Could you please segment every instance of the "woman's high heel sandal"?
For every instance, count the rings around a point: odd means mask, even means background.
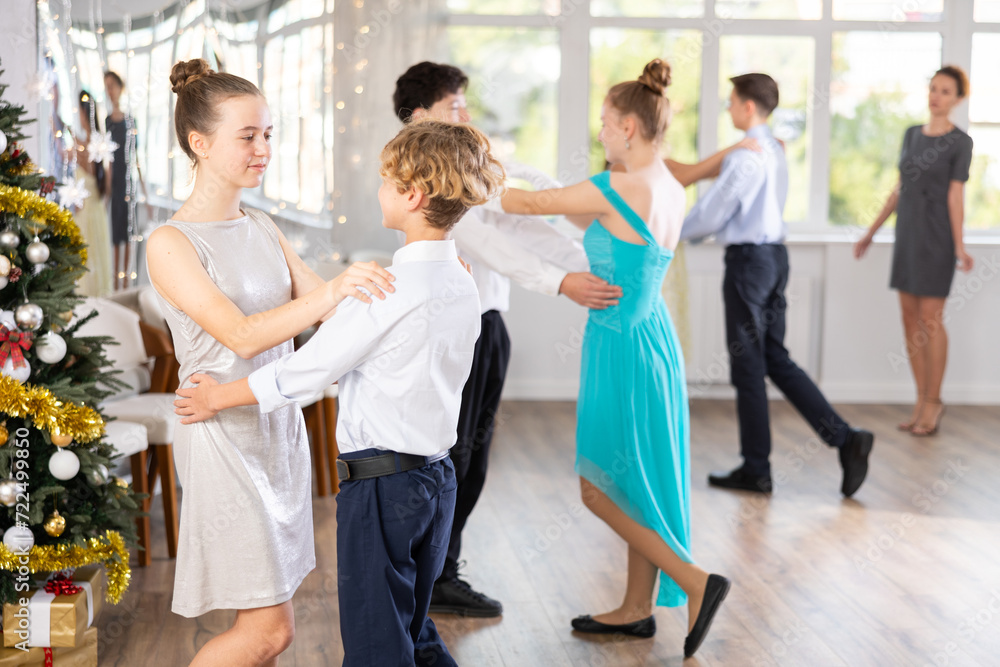
[[[928,400],[924,403],[931,405],[936,405],[941,407],[934,422],[930,424],[917,422],[910,430],[911,435],[918,437],[927,437],[935,435],[939,430],[940,423],[945,411],[945,407],[940,400]]]
[[[924,401],[925,402],[924,398],[920,396],[915,406],[914,415],[910,420],[898,423],[896,428],[900,431],[907,432],[911,432],[913,428],[917,425]]]

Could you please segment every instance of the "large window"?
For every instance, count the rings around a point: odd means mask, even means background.
[[[669,90],[673,114],[663,152],[681,161],[695,161],[739,139],[725,110],[731,76],[751,71],[769,72],[779,83],[782,100],[770,123],[786,149],[791,182],[785,215],[794,232],[821,231],[836,226],[868,224],[898,179],[898,155],[904,128],[927,121],[927,84],[932,73],[947,61],[970,71],[971,99],[954,110],[953,119],[971,133],[976,145],[967,197],[968,225],[979,230],[1000,229],[1000,90],[992,71],[1000,60],[1000,0],[885,0],[426,0],[427,25],[391,24],[399,40],[410,30],[440,30],[425,57],[447,60],[468,72],[471,81],[467,96],[474,122],[488,132],[500,157],[533,165],[568,183],[582,179],[603,168],[603,151],[596,139],[601,103],[610,85],[638,76],[646,62],[658,56],[672,63],[673,82]],[[358,91],[370,87],[361,75],[388,45],[375,42],[364,59],[337,73],[338,49],[368,28],[388,31],[388,24],[376,26],[378,2],[293,0],[265,2],[239,11],[204,0],[186,0],[131,26],[75,26],[71,56],[78,70],[61,78],[90,88],[106,114],[100,72],[107,66],[126,75],[126,105],[139,127],[138,156],[151,195],[176,204],[190,186],[190,169],[173,136],[168,70],[177,59],[204,56],[215,66],[257,81],[268,98],[275,124],[273,164],[258,195],[266,207],[310,224],[328,225],[343,220],[343,193],[333,174],[374,169],[378,153],[364,154],[358,139],[369,121],[356,103]],[[388,80],[397,74],[382,67],[377,76]]]

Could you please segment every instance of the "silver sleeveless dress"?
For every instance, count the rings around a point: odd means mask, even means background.
[[[310,454],[301,411],[295,404],[263,415],[255,405],[229,409],[202,423],[175,426],[174,457],[183,493],[172,611],[192,618],[214,609],[250,609],[280,604],[290,599],[306,575],[315,567],[311,497]],[[196,250],[203,266],[220,290],[246,315],[263,312],[290,302],[291,296],[290,274],[271,221],[263,212],[243,207],[247,215],[233,221],[190,223],[169,220],[167,224],[183,232]],[[294,350],[289,340],[246,361],[220,343],[190,318],[158,296],[174,341],[182,386],[192,386],[185,380],[197,371],[208,374],[221,383],[237,380]]]

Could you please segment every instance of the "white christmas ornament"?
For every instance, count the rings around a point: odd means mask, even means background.
[[[67,346],[65,341],[60,335],[50,332],[38,338],[35,349],[38,358],[45,363],[51,364],[58,363],[66,356]]]
[[[20,242],[20,237],[18,233],[12,230],[8,229],[0,233],[0,246],[9,249],[17,248]]]
[[[18,484],[14,479],[0,480],[0,504],[10,507],[16,504],[16,498],[18,491]]]
[[[30,364],[26,359],[20,367],[14,367],[13,361],[13,357],[8,357],[0,370],[0,374],[10,377],[16,380],[20,383],[24,383],[30,376],[31,372]]]
[[[79,458],[70,450],[63,448],[53,454],[49,461],[49,472],[56,478],[64,481],[73,478],[79,472],[80,466]]]
[[[107,132],[93,132],[87,147],[90,162],[100,163],[106,161],[113,162],[115,151],[120,145],[112,139],[111,131]]]
[[[50,253],[49,247],[36,236],[34,241],[28,245],[25,252],[27,257],[32,263],[37,264],[45,263],[49,259]]]
[[[0,312],[0,324],[8,326],[6,327],[12,330],[17,328],[17,324],[15,319],[14,312],[10,310],[4,310]]]
[[[9,281],[8,277],[6,276],[0,276],[0,289],[4,288],[8,285]]]
[[[3,538],[4,545],[11,551],[17,554],[26,554],[34,545],[34,536],[29,527],[14,525],[5,532]]]
[[[0,255],[0,276],[8,276],[12,267],[10,259],[4,255]]]
[[[78,208],[82,207],[84,200],[90,196],[90,192],[86,188],[84,179],[76,179],[70,178],[68,182],[58,188],[58,195],[60,203],[64,206],[70,208]]]
[[[7,138],[4,133],[0,130],[0,153],[5,151],[8,144]]]

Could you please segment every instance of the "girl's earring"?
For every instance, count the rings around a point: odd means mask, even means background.
[[[627,150],[630,149],[630,144],[627,137],[625,137],[625,146]]]

